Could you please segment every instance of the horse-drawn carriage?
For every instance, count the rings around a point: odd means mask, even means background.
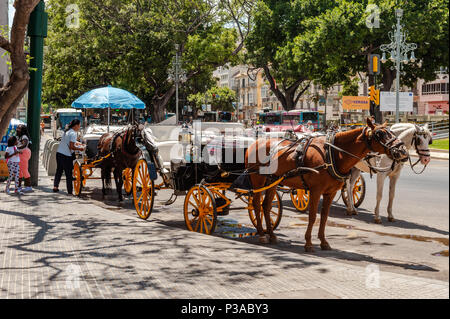
[[[165,141],[159,144],[152,130],[158,130],[160,126],[143,129],[141,133],[136,134],[135,143],[142,153],[141,157],[134,168],[126,168],[122,174],[124,189],[127,194],[133,194],[134,203],[138,216],[143,219],[148,219],[152,212],[155,195],[155,190],[168,189],[173,190],[173,195],[166,205],[172,204],[178,196],[185,195],[183,211],[186,226],[189,230],[210,234],[214,232],[218,216],[226,215],[233,210],[243,209],[247,210],[252,224],[256,227],[257,220],[252,203],[252,196],[280,183],[281,179],[258,189],[252,189],[250,185],[243,185],[239,179],[246,172],[244,159],[246,150],[256,139],[252,136],[246,136],[246,132],[235,123],[231,124],[221,124],[222,129],[202,124],[189,128],[169,127],[178,138],[172,143],[168,141],[167,132],[161,139]],[[307,209],[309,201],[309,192],[301,189],[296,190],[280,187],[272,202],[271,223],[275,230],[280,223],[283,209],[282,198],[284,193],[289,193],[294,206],[297,210],[302,211]],[[365,190],[364,179],[354,186],[353,197],[358,205],[362,202]],[[86,162],[80,165],[80,172],[87,172],[76,185],[82,185],[84,180],[88,178],[91,172],[90,165],[100,164],[101,158],[90,163]],[[242,207],[231,207],[233,195],[245,205]],[[168,145],[172,148],[161,157],[159,147]],[[157,172],[163,181],[155,186]],[[226,125],[230,129],[231,134],[226,133]],[[259,212],[262,219],[263,213]],[[343,188],[343,199],[345,193]]]
[[[256,189],[249,189],[235,183],[238,178],[245,169],[244,156],[248,145],[254,142],[253,138],[240,135],[223,135],[224,131],[216,130],[213,134],[206,125],[202,128],[195,124],[192,128],[185,127],[180,130],[174,127],[175,131],[179,132],[179,143],[173,145],[170,161],[170,171],[164,168],[163,161],[159,155],[157,144],[147,136],[152,134],[151,129],[147,129],[143,135],[144,139],[138,138],[137,143],[141,145],[146,158],[150,159],[146,166],[153,166],[162,179],[162,183],[156,186],[151,177],[147,178],[145,169],[138,174],[143,175],[147,185],[150,203],[143,206],[138,204],[139,197],[134,196],[136,210],[139,217],[146,220],[151,215],[154,198],[154,190],[167,189],[173,190],[172,199],[165,204],[170,204],[174,202],[177,196],[185,195],[183,213],[186,226],[189,230],[209,234],[213,233],[217,223],[217,216],[228,215],[231,210],[244,209],[248,211],[251,222],[256,226],[256,218],[251,200],[252,194],[264,192],[266,188]],[[282,207],[281,194],[277,194],[273,202],[273,207],[271,211],[272,223],[275,228],[279,225],[282,214]],[[230,197],[231,193],[245,205],[239,208],[231,207],[232,201]],[[227,125],[231,130],[235,124],[222,124],[222,129]],[[135,168],[133,176],[139,175],[135,172],[141,168]]]

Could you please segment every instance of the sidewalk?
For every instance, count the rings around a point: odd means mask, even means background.
[[[362,267],[346,264],[304,253],[303,247],[299,245],[296,251],[284,250],[282,246],[265,246],[194,233],[153,220],[141,221],[132,214],[128,215],[101,208],[83,200],[63,194],[52,194],[49,178],[43,178],[41,187],[34,192],[23,196],[20,202],[17,197],[0,193],[0,291],[0,298],[449,298],[449,282],[440,281],[387,272],[377,272],[377,266]],[[170,212],[174,217],[179,219],[179,212]]]
[[[430,149],[431,157],[431,159],[438,159],[445,160],[449,160],[449,152],[448,150]],[[415,150],[411,149],[409,152],[411,156],[413,156],[418,157],[418,156]]]

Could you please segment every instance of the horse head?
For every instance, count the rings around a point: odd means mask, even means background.
[[[142,137],[142,133],[144,129],[144,125],[136,123],[132,124],[134,125],[128,125],[128,126],[123,137],[123,146],[126,151],[127,149],[127,153],[134,154],[140,151],[136,144],[136,139]]]
[[[420,162],[424,165],[428,165],[430,161],[430,154],[429,145],[431,145],[433,140],[432,135],[428,128],[428,123],[424,126],[420,126],[416,125],[416,130],[414,134],[413,140],[413,144],[415,147],[416,152],[419,157]]]
[[[381,154],[386,154],[390,158],[397,161],[407,159],[409,155],[407,150],[403,142],[395,136],[393,132],[389,130],[387,126],[387,122],[381,125],[375,125],[369,117],[367,120],[367,126],[364,128],[363,133],[366,144],[371,151],[380,153]]]

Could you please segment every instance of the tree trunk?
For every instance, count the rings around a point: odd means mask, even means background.
[[[383,87],[382,91],[390,91],[391,88],[394,80],[395,78],[395,70],[391,70],[388,68],[383,68]]]
[[[305,88],[304,87],[300,93],[296,94],[299,87],[303,83],[304,79],[299,79],[294,83],[286,89],[285,88],[284,92],[280,90],[275,81],[275,80],[271,74],[269,66],[264,66],[264,70],[266,78],[267,78],[270,85],[271,90],[280,102],[282,106],[285,111],[289,111],[295,109],[297,102],[299,98],[306,90],[309,86],[309,83]]]
[[[11,76],[6,86],[0,89],[0,137],[5,134],[11,119],[17,107],[22,99],[28,88],[29,72],[24,49],[24,43],[26,30],[30,15],[40,0],[14,0],[15,13],[11,33],[11,40],[9,41],[0,35],[0,47],[9,53],[11,64]]]
[[[158,123],[164,120],[165,118],[165,110],[168,103],[175,92],[175,88],[173,85],[164,95],[160,96],[155,95],[153,99],[151,112],[152,116],[152,122],[154,123]]]

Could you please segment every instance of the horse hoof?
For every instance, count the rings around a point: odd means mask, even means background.
[[[267,238],[264,234],[264,236],[259,236],[259,237],[258,239],[259,243],[263,244],[267,244],[268,242]]]
[[[320,245],[320,246],[322,250],[332,250],[331,246],[327,243],[323,244]]]
[[[346,215],[349,216],[353,215],[353,212],[351,211],[346,211]]]
[[[272,234],[274,235],[270,236],[269,240],[270,244],[278,244],[278,240],[276,235]]]
[[[312,245],[306,245],[304,246],[305,252],[312,253],[314,252],[314,249]]]
[[[396,221],[394,217],[388,217],[388,221],[391,222],[395,222]]]
[[[382,222],[380,218],[375,218],[374,221],[375,224],[382,224]]]

